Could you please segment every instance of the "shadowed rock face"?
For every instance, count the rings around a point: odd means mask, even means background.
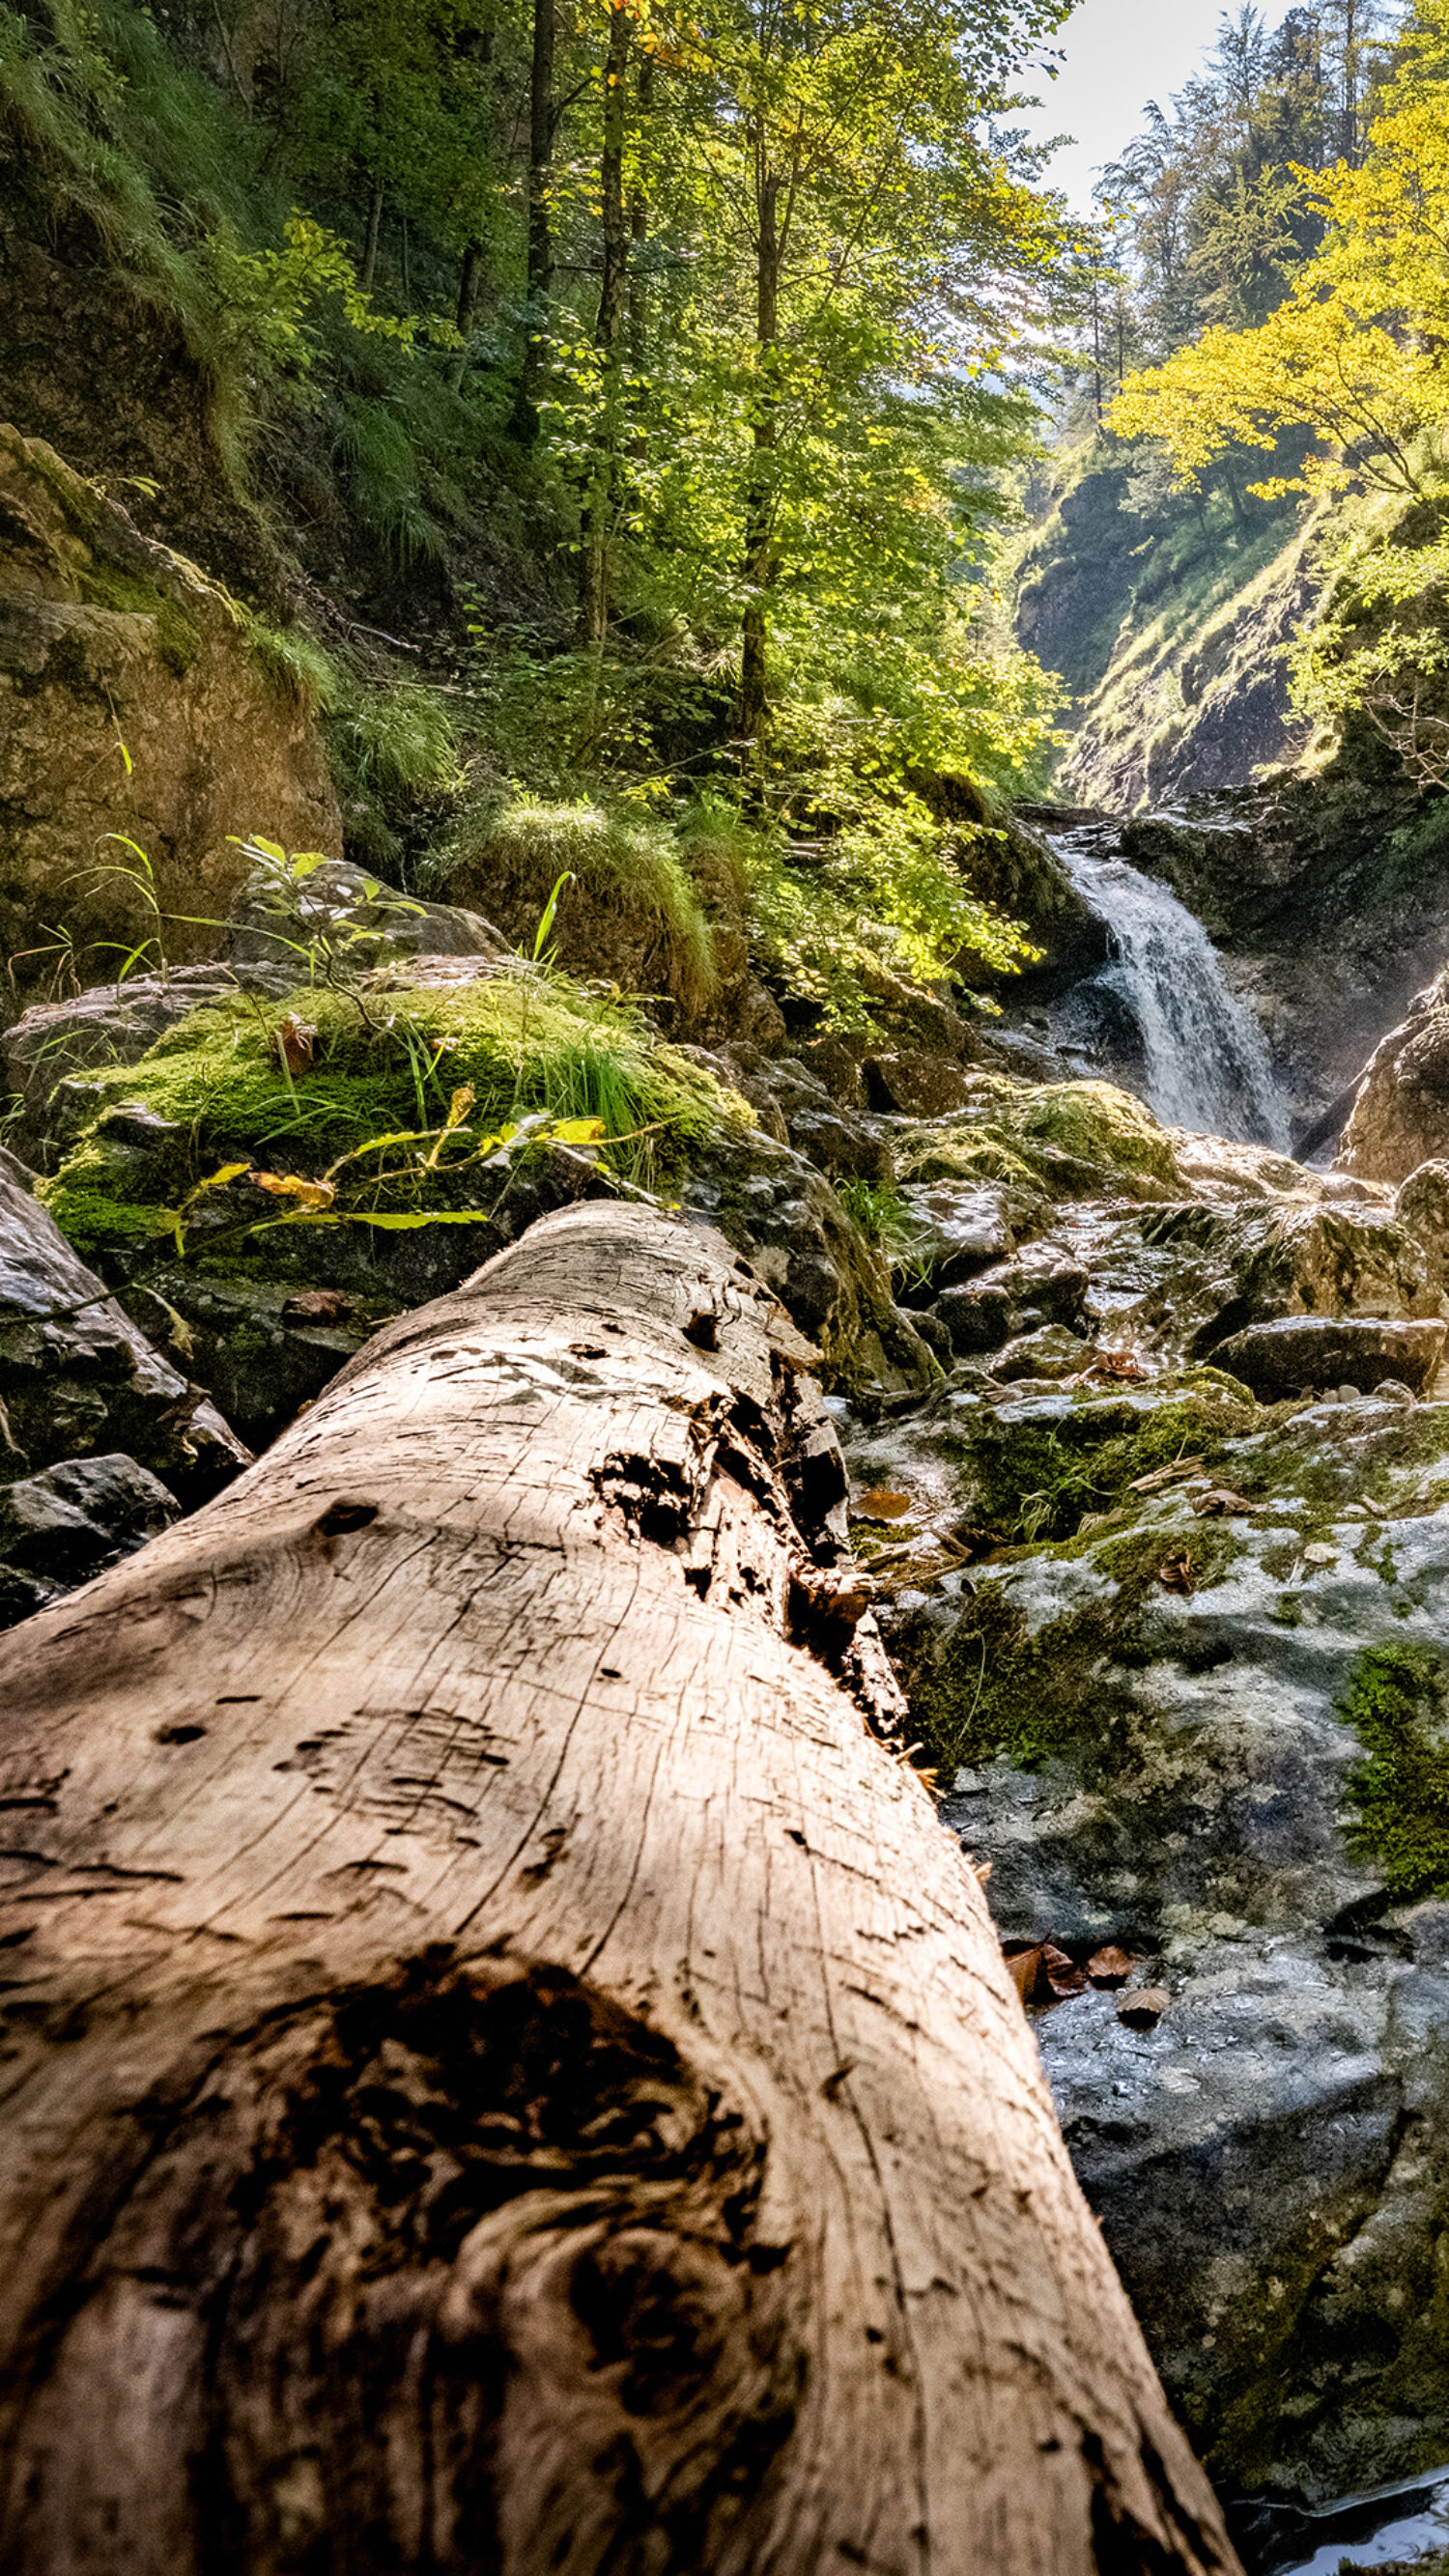
[[[1350,1386],[1364,1393],[1395,1379],[1420,1395],[1432,1380],[1444,1349],[1444,1323],[1315,1317],[1281,1318],[1249,1327],[1217,1346],[1216,1362],[1267,1401]]]
[[[1370,1061],[1343,1134],[1339,1157],[1341,1167],[1366,1179],[1399,1183],[1449,1150],[1449,1006],[1438,983],[1420,997],[1406,1019],[1384,1037]]]
[[[105,971],[156,925],[142,888],[125,873],[138,863],[114,834],[124,833],[147,854],[173,957],[201,957],[217,944],[205,922],[222,917],[247,864],[228,836],[262,829],[291,848],[340,848],[340,818],[317,728],[294,694],[271,678],[251,649],[243,616],[219,585],[184,558],[140,535],[126,514],[43,443],[0,425],[0,805],[8,815],[5,883],[0,902],[0,946],[18,959],[56,941],[47,925],[65,919],[94,971]]]

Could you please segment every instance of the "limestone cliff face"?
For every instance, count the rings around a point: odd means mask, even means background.
[[[1057,776],[1057,789],[1074,799],[1126,814],[1181,795],[1249,782],[1257,768],[1295,758],[1305,733],[1289,711],[1283,646],[1311,603],[1314,578],[1305,558],[1310,531],[1289,512],[1269,513],[1258,504],[1235,526],[1220,496],[1196,506],[1184,495],[1169,495],[1147,514],[1134,504],[1129,451],[1113,447],[1044,501],[1047,505],[1023,561],[1018,588],[1017,636],[1047,667],[1060,673],[1072,697],[1072,742]]]
[[[115,834],[124,834],[148,855],[171,959],[208,954],[216,941],[205,920],[224,916],[246,865],[229,836],[260,833],[293,847],[341,853],[341,821],[317,726],[296,693],[258,660],[245,616],[223,588],[183,557],[140,535],[119,503],[72,470],[47,444],[0,425],[0,947],[27,984],[66,932],[92,973],[115,972],[119,955],[152,926],[135,882],[117,870],[137,863]]]

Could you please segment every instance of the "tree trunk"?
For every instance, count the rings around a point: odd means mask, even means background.
[[[744,568],[748,589],[742,624],[741,676],[737,728],[744,741],[755,742],[763,732],[768,718],[768,597],[778,573],[775,539],[775,454],[778,438],[778,389],[775,376],[781,255],[779,237],[779,175],[767,166],[767,142],[757,137],[757,355],[759,378],[753,421],[753,461],[747,493]]]
[[[555,123],[554,72],[556,33],[556,0],[533,0],[533,33],[531,66],[526,295],[527,313],[525,350],[512,424],[514,434],[531,443],[539,428],[538,400],[542,381],[548,302],[552,287],[553,253],[550,196]]]
[[[364,293],[370,293],[374,285],[379,246],[381,217],[384,199],[384,190],[381,178],[373,179],[365,241],[361,285]]]
[[[583,511],[580,640],[601,647],[607,635],[609,600],[609,539],[618,499],[618,466],[620,442],[619,363],[625,317],[629,238],[624,196],[624,152],[627,124],[626,75],[634,21],[630,8],[621,2],[610,9],[604,80],[603,135],[600,170],[602,258],[600,296],[594,336],[600,363],[600,406],[592,473]]]
[[[461,390],[466,372],[469,339],[476,309],[483,258],[482,245],[471,239],[465,246],[460,268],[455,326],[461,340],[449,374],[454,390]]]
[[[262,1462],[208,1509],[0,1644],[5,2072],[0,2108],[0,2558],[9,2576],[780,2576],[858,2567],[890,2576],[1177,2576],[1235,2565],[1074,2180],[978,1883],[914,1773],[866,1728],[893,1687],[839,1549],[843,1471],[797,1337],[720,1239],[604,1202],[545,1221],[458,1292],[385,1328]]]

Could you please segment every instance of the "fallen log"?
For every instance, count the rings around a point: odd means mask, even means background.
[[[544,1222],[461,1290],[384,1330],[262,1462],[201,1513],[0,1646],[0,1951],[5,1963],[0,2121],[0,2564],[22,2576],[792,2576],[839,2567],[895,2576],[1191,2576],[1236,2565],[1078,2190],[977,1880],[910,1766],[879,1739],[893,1688],[844,1549],[844,1473],[800,1343],[775,1302],[723,1243],[635,1208],[590,1204]]]

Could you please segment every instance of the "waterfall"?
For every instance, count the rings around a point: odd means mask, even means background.
[[[1123,861],[1100,828],[1086,827],[1049,835],[1052,846],[1081,895],[1110,932],[1111,960],[1064,995],[1053,1013],[1060,1045],[1113,1059],[1125,1086],[1138,1092],[1163,1123],[1287,1149],[1289,1124],[1274,1082],[1265,1040],[1254,1015],[1227,988],[1218,958],[1201,924],[1169,890]]]

